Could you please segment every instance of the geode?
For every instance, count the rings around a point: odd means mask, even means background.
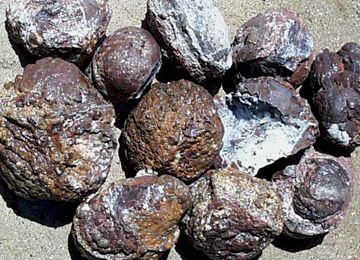
[[[92,74],[95,86],[101,93],[118,103],[123,103],[129,100],[140,98],[145,89],[153,80],[156,74],[159,70],[161,66],[161,49],[150,33],[143,29],[134,27],[125,27],[114,32],[106,38],[93,57],[92,66]]]
[[[258,254],[267,246],[271,243],[273,239],[281,233],[283,226],[281,203],[280,199],[276,192],[271,188],[267,181],[255,178],[234,169],[229,168],[218,170],[210,171],[190,186],[190,190],[193,201],[193,206],[184,217],[181,223],[181,228],[195,248],[202,251],[212,259],[250,259]]]
[[[98,41],[104,36],[111,16],[107,4],[107,0],[80,0],[76,1],[70,0],[39,0],[35,1],[29,0],[15,0],[6,11],[6,27],[9,37],[15,44],[19,45],[23,48],[23,52],[28,52],[37,58],[48,57],[46,56],[60,57],[66,60],[82,66],[93,55]]]
[[[291,237],[298,238],[307,238],[328,233],[331,230],[336,228],[344,218],[352,197],[354,187],[355,175],[355,170],[352,164],[351,158],[341,157],[335,157],[317,152],[313,149],[309,149],[303,156],[298,164],[288,166],[282,171],[275,174],[273,178],[273,185],[278,191],[281,196],[284,216],[284,234]]]
[[[89,198],[78,207],[73,223],[72,232],[75,244],[81,253],[88,259],[102,259],[106,260],[125,259],[158,259],[176,243],[179,233],[178,223],[184,214],[191,206],[191,200],[188,187],[178,179],[168,175],[158,176],[149,176],[117,181]]]
[[[185,181],[190,181],[198,177],[211,167],[222,146],[223,127],[214,105],[212,97],[204,88],[186,80],[181,80],[166,84],[160,83],[153,84],[150,90],[140,101],[136,108],[132,110],[126,121],[120,140],[120,151],[122,162],[127,168],[136,171],[144,169],[151,169],[156,171],[160,174],[169,174],[177,177]]]
[[[300,85],[306,78],[309,72],[314,57],[313,52],[313,40],[310,32],[298,14],[284,9],[271,9],[263,13],[260,13],[243,24],[238,32],[232,45],[233,51],[233,66],[229,74],[229,78],[253,78],[263,76],[267,76],[280,77],[294,85]]]
[[[356,147],[360,145],[360,46],[355,43],[346,43],[338,53],[331,52],[327,49],[317,56],[315,61],[312,67],[308,82],[304,87],[304,91],[309,99],[313,111],[320,125],[321,137],[329,143],[341,148],[351,151]]]
[[[253,175],[257,174],[259,169],[271,164],[277,160],[294,154],[310,146],[315,143],[318,132],[318,125],[306,100],[300,97],[290,84],[279,79],[268,77],[262,77],[254,79],[249,79],[238,85],[236,91],[224,97],[219,96],[215,99],[218,113],[224,126],[223,146],[215,163],[216,168],[220,168],[230,166],[240,169]]]
[[[112,105],[106,102],[88,80],[75,65],[57,58],[44,58],[31,65],[26,66],[22,76],[17,76],[15,82],[6,83],[0,94],[0,176],[16,194],[27,199],[44,199],[68,201],[81,199],[97,190],[104,181],[107,176],[116,145],[113,128],[115,117]]]
[[[230,35],[229,30],[221,13],[214,5],[212,0],[199,0],[195,1],[181,0],[148,0],[147,5],[147,12],[144,25],[155,37],[159,43],[163,51],[164,56],[170,60],[173,65],[184,71],[194,81],[199,84],[208,83],[221,78],[232,65]]]

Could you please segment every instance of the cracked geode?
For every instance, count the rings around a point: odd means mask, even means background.
[[[326,49],[320,54],[316,58],[311,69],[308,82],[304,85],[303,90],[308,96],[309,102],[317,119],[318,119],[322,136],[326,141],[338,147],[351,151],[356,147],[360,145],[360,46],[355,43],[346,43],[338,53],[331,52]]]
[[[341,157],[335,157],[317,152],[312,148],[303,155],[299,164],[287,166],[283,171],[276,173],[273,177],[273,187],[277,189],[281,197],[284,216],[284,234],[288,236],[301,239],[328,233],[329,231],[338,227],[341,222],[345,217],[346,211],[351,201],[353,193],[356,172],[352,164],[351,158]]]
[[[230,33],[223,17],[218,9],[214,5],[212,0],[199,0],[195,1],[181,0],[148,0],[147,5],[147,13],[144,21],[144,25],[154,36],[157,40],[163,51],[164,56],[169,59],[174,66],[179,68],[186,72],[197,84],[210,83],[214,80],[219,80],[232,65]]]
[[[89,259],[113,260],[118,259],[158,259],[175,245],[180,234],[178,223],[187,210],[191,207],[191,199],[188,186],[176,178],[168,175],[158,176],[149,176],[117,181],[90,197],[78,207],[73,223],[72,232],[75,244],[83,256]]]
[[[215,163],[216,168],[220,168],[229,166],[237,168],[256,176],[259,169],[271,164],[281,158],[287,157],[314,144],[318,133],[318,125],[306,100],[300,97],[290,84],[282,80],[269,77],[261,77],[254,79],[249,79],[238,85],[234,93],[222,97],[218,96],[215,100],[218,113],[224,126],[223,146]]]
[[[281,203],[279,196],[270,186],[268,182],[248,175],[231,168],[210,171],[190,186],[190,190],[193,201],[193,206],[188,212],[183,219],[180,226],[194,247],[203,252],[211,259],[251,259],[272,242],[274,238],[282,232],[283,226]]]
[[[14,43],[19,45],[32,55],[38,58],[42,58],[48,56],[61,58],[81,66],[85,64],[90,59],[94,52],[98,42],[104,35],[110,19],[110,13],[108,9],[107,0],[80,0],[76,1],[70,0],[39,0],[35,1],[29,0],[15,0],[6,11],[6,28],[10,38]]]
[[[92,75],[95,86],[104,96],[108,96],[113,102],[122,104],[129,100],[140,98],[146,89],[152,82],[156,74],[159,70],[161,66],[161,49],[150,33],[143,29],[134,27],[126,27],[115,31],[108,36],[97,50],[92,61]]]
[[[280,77],[296,86],[301,85],[308,75],[314,57],[313,52],[313,40],[310,32],[298,14],[284,9],[271,9],[263,13],[260,13],[243,24],[238,32],[232,45],[233,51],[233,66],[228,75],[228,81],[230,78],[230,85],[243,77],[246,78],[253,78],[263,76],[267,76]]]
[[[78,200],[96,191],[106,179],[110,166],[116,145],[113,130],[115,115],[112,105],[105,101],[89,81],[74,64],[55,58],[44,58],[31,65],[26,66],[22,76],[17,76],[16,81],[5,84],[0,94],[0,176],[16,194],[27,199],[45,199],[67,201]]]

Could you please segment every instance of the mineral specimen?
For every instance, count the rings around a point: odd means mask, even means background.
[[[346,43],[338,53],[333,53],[326,49],[322,53],[318,55],[312,67],[308,82],[304,87],[315,115],[320,124],[320,129],[324,140],[338,147],[351,151],[356,147],[360,145],[360,46],[355,43]]]
[[[116,31],[107,37],[95,54],[92,64],[92,69],[95,86],[105,95],[119,103],[123,103],[130,99],[135,99],[140,97],[145,89],[152,81],[161,66],[161,50],[154,38],[144,29],[133,27],[126,27]]]
[[[265,76],[281,77],[295,85],[300,85],[306,78],[309,72],[313,58],[313,40],[309,30],[304,24],[302,20],[296,13],[282,9],[271,9],[254,17],[242,25],[235,38],[233,45],[233,67],[229,73],[230,77],[238,78],[240,77],[251,78]]]
[[[291,85],[281,80],[269,77],[262,77],[255,79],[248,79],[243,83],[239,84],[235,92],[224,97],[220,97],[215,98],[218,113],[224,126],[223,147],[214,165],[218,168],[229,166],[238,168],[255,176],[259,169],[272,163],[278,159],[292,155],[303,149],[308,147],[315,143],[318,132],[318,125],[306,100],[300,97],[298,93],[293,89]]]
[[[173,65],[183,70],[190,76],[192,80],[200,84],[212,82],[213,80],[220,79],[231,66],[232,62],[231,55],[231,46],[229,30],[225,22],[223,17],[211,0],[199,0],[195,1],[181,0],[148,0],[147,5],[147,12],[144,24],[157,39],[163,51],[164,56],[170,60]]]
[[[355,174],[355,171],[350,158],[340,157],[339,158],[324,154],[318,153],[313,149],[309,149],[304,155],[298,165],[290,165],[273,177],[274,182],[273,185],[278,191],[281,196],[283,208],[285,226],[284,231],[285,235],[296,238],[307,238],[327,233],[338,226],[344,217],[352,197]]]
[[[118,181],[112,184],[107,188],[90,197],[78,207],[73,223],[72,233],[77,247],[84,257],[91,259],[102,259],[106,260],[125,259],[159,259],[162,254],[170,249],[177,241],[179,234],[178,222],[191,205],[191,200],[188,187],[179,180],[171,176],[165,175],[159,177],[149,176]]]
[[[80,65],[84,65],[92,56],[98,41],[104,35],[110,19],[110,12],[108,11],[107,0],[81,0],[77,1],[69,0],[39,0],[35,1],[29,0],[15,0],[9,7],[6,12],[6,26],[10,39],[32,55],[40,58],[48,56],[59,57]]]
[[[281,233],[283,226],[281,202],[279,197],[266,181],[249,176],[231,168],[216,170],[209,172],[191,185],[190,190],[193,200],[193,206],[183,218],[181,228],[196,248],[202,251],[212,259],[251,259],[274,240],[273,239]]]
[[[212,97],[204,88],[185,80],[181,80],[166,84],[155,83],[147,94],[143,97],[138,105],[130,114],[125,124],[120,141],[120,146],[123,164],[127,164],[136,171],[143,169],[152,169],[161,174],[169,174],[188,181],[198,177],[210,168],[222,145],[223,128],[213,102]]]
[[[102,98],[88,80],[75,65],[57,58],[43,58],[35,64],[27,65],[22,76],[18,76],[15,81],[5,85],[0,94],[0,176],[17,195],[29,199],[46,199],[67,201],[80,199],[97,190],[104,181],[109,171],[110,165],[116,145],[113,132],[114,116],[114,111],[111,105],[102,99]]]

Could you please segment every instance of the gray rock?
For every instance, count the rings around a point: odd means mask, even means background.
[[[317,123],[306,100],[302,98],[292,87],[289,83],[281,80],[269,77],[263,77],[255,79],[248,79],[244,83],[240,84],[235,92],[224,97],[219,97],[215,99],[218,113],[224,126],[223,147],[215,163],[216,168],[231,166],[256,175],[259,169],[271,164],[277,160],[297,153],[297,152],[310,146],[315,142],[319,131]]]
[[[186,72],[192,79],[198,83],[202,83],[221,78],[224,74],[231,66],[232,62],[231,53],[231,46],[229,30],[220,12],[213,4],[212,0],[199,0],[195,1],[181,0],[148,0],[146,17],[144,23],[145,27],[153,34],[162,48],[164,56],[168,58],[173,64]]]

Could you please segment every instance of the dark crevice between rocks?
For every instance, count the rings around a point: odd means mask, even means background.
[[[306,150],[306,149],[300,151],[295,154],[285,158],[282,158],[269,165],[266,166],[258,170],[256,177],[270,181],[275,173],[276,173],[283,170],[288,166],[293,165],[297,165],[300,161]]]
[[[315,150],[319,152],[331,155],[335,157],[342,157],[340,156],[347,157],[351,157],[351,152],[352,154],[353,150],[351,150],[336,146],[332,144],[323,138],[321,137],[324,136],[324,133],[322,133],[320,137],[317,140],[314,146]],[[323,132],[324,131],[320,128],[321,132]]]
[[[205,254],[198,250],[194,248],[188,240],[186,236],[182,233],[181,234],[176,245],[175,249],[179,255],[180,255],[182,260],[191,260],[195,259],[202,260],[208,260],[211,258],[208,258]]]
[[[326,235],[327,234],[323,234],[321,235],[320,235],[304,239],[299,239],[291,238],[287,236],[283,235],[281,235],[274,240],[272,244],[279,249],[294,253],[310,249],[322,244],[323,241]]]
[[[71,233],[70,233],[68,237],[68,249],[70,256],[71,260],[85,260],[87,259],[83,257],[78,250],[75,245],[74,239]]]
[[[15,214],[19,216],[46,226],[55,228],[63,226],[71,223],[77,207],[79,203],[75,202],[67,202],[51,201],[43,200],[33,201],[24,199],[18,196],[12,191],[9,189],[3,180],[0,179],[0,194],[6,203],[7,207],[11,208]]]

